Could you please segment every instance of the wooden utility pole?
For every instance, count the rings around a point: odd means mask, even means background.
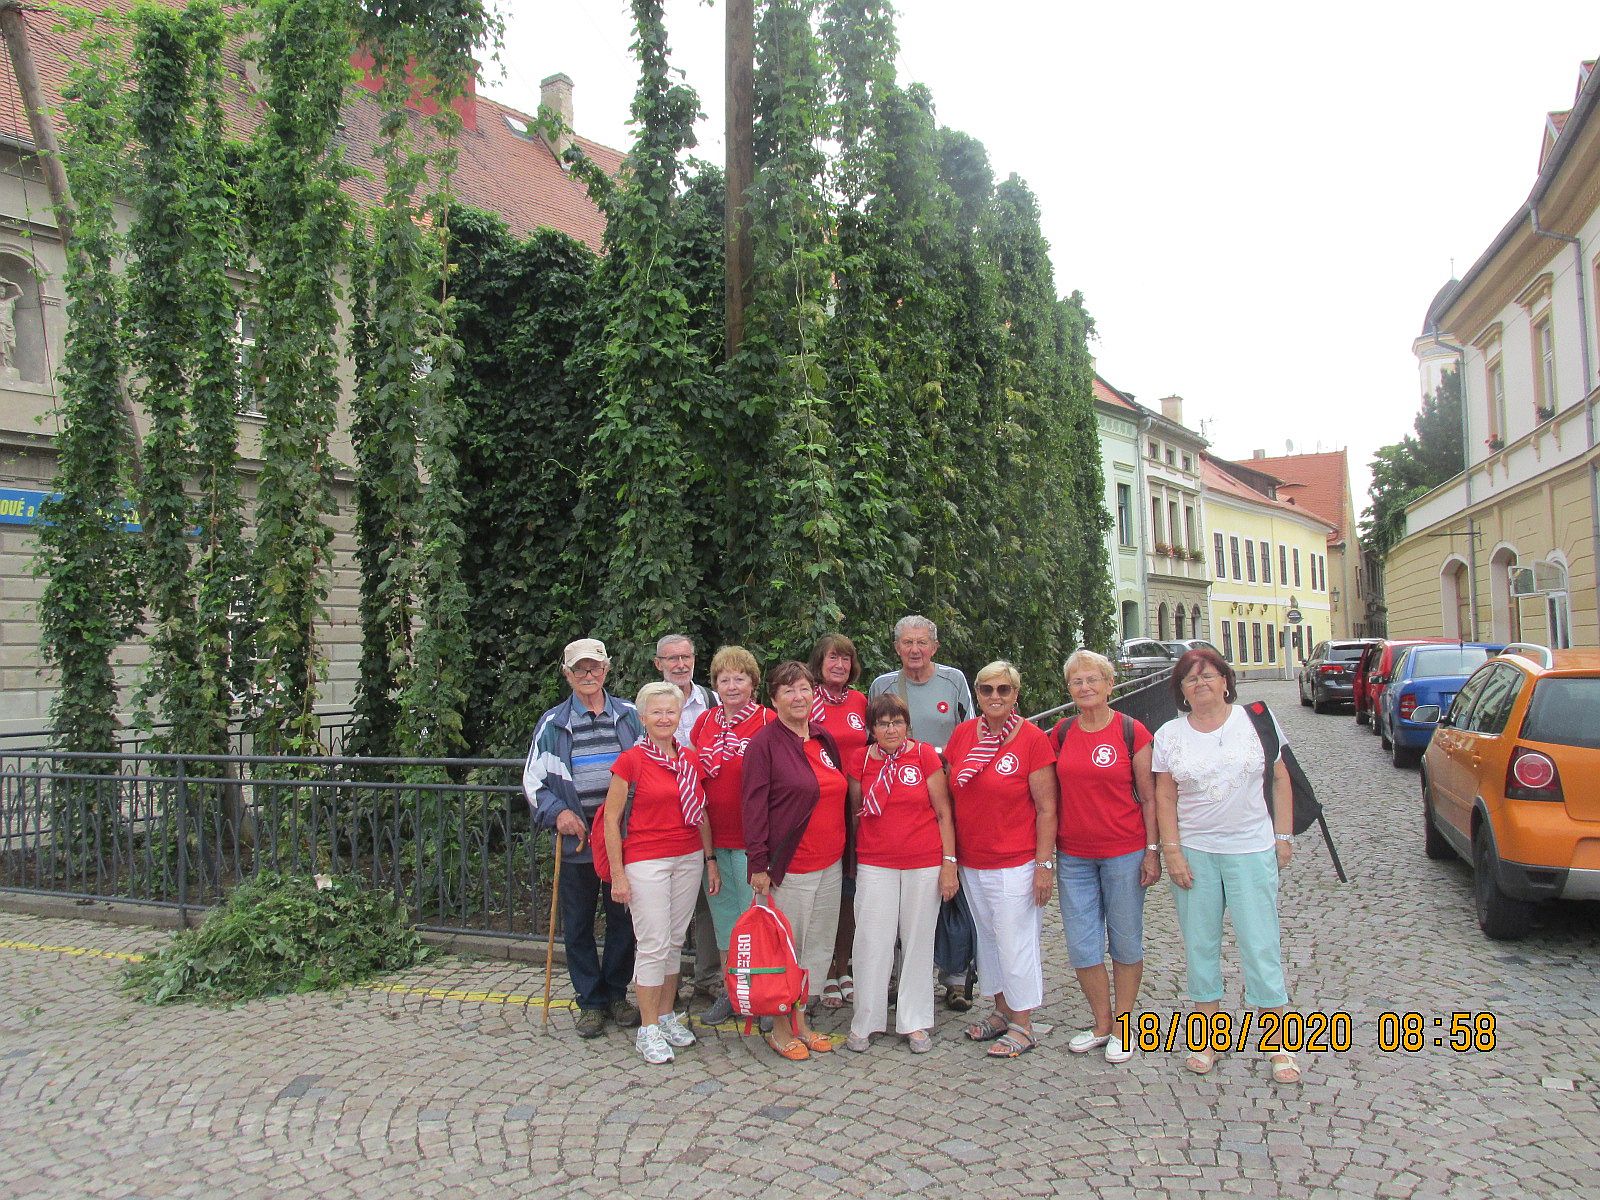
[[[23,8],[18,0],[0,0],[0,37],[4,37],[28,121],[37,157],[41,164],[52,203],[64,255],[71,257],[75,210],[57,139],[48,114],[43,91],[33,57]],[[120,390],[119,405],[129,441],[130,467],[135,487],[142,486],[142,469],[139,432],[133,407],[125,390]]]
[[[750,216],[744,203],[754,172],[753,141],[753,114],[754,0],[728,0],[726,9],[725,142],[726,166],[725,230],[726,285],[725,304],[726,356],[731,359],[743,340],[745,307],[748,300],[754,264]]]

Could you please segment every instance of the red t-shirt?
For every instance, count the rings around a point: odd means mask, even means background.
[[[1135,796],[1132,769],[1120,714],[1115,714],[1105,728],[1092,734],[1082,730],[1076,718],[1068,724],[1056,767],[1059,785],[1057,848],[1063,853],[1079,858],[1104,859],[1142,851],[1147,843],[1143,812]],[[1133,721],[1135,754],[1151,744],[1153,736],[1141,722]]]
[[[816,722],[833,735],[846,764],[852,760],[856,752],[864,748],[870,740],[866,722],[868,701],[865,695],[853,689],[846,689],[844,701],[840,705],[822,704],[823,715],[821,720]]]
[[[612,774],[636,785],[623,848],[623,864],[703,852],[699,829],[685,824],[675,773],[650,760],[641,745],[635,745],[622,753],[612,766]],[[698,765],[700,760],[693,749],[682,749],[681,753],[688,755]]]
[[[751,737],[765,725],[777,719],[776,712],[760,707],[754,714],[736,727],[734,732],[739,740],[736,758],[724,762],[715,778],[710,778],[702,771],[714,847],[741,850],[745,848],[742,820],[742,801],[741,794],[744,752]],[[712,709],[700,715],[693,726],[690,739],[703,767],[710,761],[709,749],[721,733],[719,709]]]
[[[961,866],[978,869],[1010,868],[1034,861],[1036,850],[1036,813],[1027,779],[1033,771],[1053,765],[1054,753],[1047,736],[1030,722],[1024,722],[1012,740],[1000,748],[988,766],[963,788],[954,782],[966,756],[977,743],[980,717],[958,724],[945,748],[954,809],[957,855]]]
[[[805,742],[805,751],[820,788],[819,799],[787,869],[789,875],[822,870],[841,860],[845,843],[847,779],[824,748],[820,739],[810,736]]]
[[[937,753],[930,745],[918,742],[913,753],[903,755],[894,768],[880,814],[871,816],[863,808],[857,824],[856,855],[859,864],[901,870],[941,866],[943,851],[936,814],[932,802],[927,779],[944,769]],[[884,763],[863,748],[846,758],[846,774],[859,782],[863,796],[877,782]]]

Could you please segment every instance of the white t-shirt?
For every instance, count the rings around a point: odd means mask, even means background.
[[[1172,775],[1177,787],[1177,814],[1180,842],[1184,848],[1223,854],[1254,853],[1275,848],[1274,826],[1264,800],[1264,752],[1259,736],[1242,706],[1234,704],[1221,729],[1203,733],[1192,728],[1187,715],[1180,715],[1162,726],[1155,735],[1151,770]],[[1279,725],[1280,746],[1286,741]]]

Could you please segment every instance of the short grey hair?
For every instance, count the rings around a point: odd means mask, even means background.
[[[895,625],[893,631],[893,642],[898,643],[904,633],[908,630],[918,628],[923,628],[927,630],[931,640],[937,642],[938,638],[937,628],[934,622],[924,616],[912,614],[902,617]]]
[[[694,647],[693,639],[687,633],[670,633],[658,639],[655,650],[655,656],[660,658],[668,647],[679,642],[686,642],[690,644],[692,651]]]
[[[644,684],[638,692],[635,699],[635,708],[642,716],[648,703],[658,698],[670,699],[681,713],[685,698],[677,686],[669,682],[659,680]]]
[[[1083,647],[1074,651],[1065,662],[1063,669],[1063,679],[1069,683],[1077,667],[1086,666],[1093,668],[1109,683],[1115,683],[1115,668],[1110,658]]]
[[[974,685],[995,678],[1003,678],[1012,684],[1020,694],[1021,686],[1021,680],[1019,671],[1012,663],[1006,660],[996,660],[984,666],[978,671],[973,680]]]

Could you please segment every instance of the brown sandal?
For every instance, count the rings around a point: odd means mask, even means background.
[[[1005,1035],[1010,1026],[1008,1021],[998,1011],[992,1011],[984,1018],[967,1026],[964,1031],[967,1039],[977,1042],[991,1041]]]
[[[1034,1050],[1037,1045],[1037,1040],[1030,1031],[1013,1022],[1008,1024],[1007,1030],[987,1051],[987,1057],[1014,1059]]]

